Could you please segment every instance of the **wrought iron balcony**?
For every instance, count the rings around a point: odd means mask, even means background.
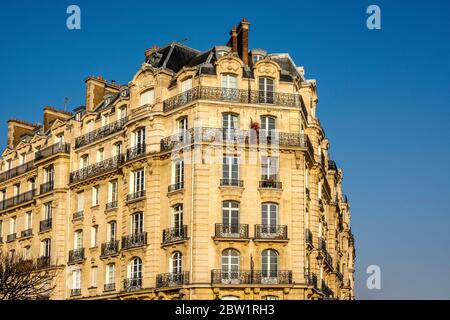
[[[37,260],[37,267],[41,269],[44,268],[50,267],[50,256],[42,256],[44,257],[39,257]]]
[[[46,182],[40,185],[40,194],[44,194],[49,192],[53,190],[54,188],[54,181],[52,180],[47,182]]]
[[[333,259],[331,255],[328,251],[325,251],[324,254],[324,259],[325,263],[329,266],[330,269],[333,269]]]
[[[52,218],[40,221],[40,232],[43,232],[51,229],[52,227],[52,219],[50,219]]]
[[[34,189],[29,191],[15,196],[4,200],[0,202],[0,211],[8,209],[27,202],[32,201],[34,197],[36,194],[36,190]]]
[[[216,224],[215,227],[215,237],[218,238],[223,238],[244,239],[249,239],[248,224]]]
[[[18,166],[14,168],[12,168],[4,172],[0,173],[0,182],[3,182],[7,180],[11,179],[29,171],[34,168],[34,162],[33,160]]]
[[[164,288],[175,287],[189,284],[189,272],[185,271],[187,272],[172,273],[158,274],[156,277],[156,288]]]
[[[174,184],[168,186],[168,191],[169,193],[172,192],[179,190],[185,189],[184,188],[184,181],[180,181],[182,182],[178,182]]]
[[[318,279],[316,275],[312,273],[306,273],[305,276],[306,284],[309,286],[313,286],[314,288],[318,288]]]
[[[73,221],[74,221],[78,220],[83,219],[84,215],[84,211],[82,210],[77,212],[76,211],[73,215],[73,219],[72,217]]]
[[[76,263],[84,261],[85,257],[84,252],[84,248],[79,248],[81,249],[76,249],[69,251],[69,263]]]
[[[334,295],[333,289],[332,291],[325,282],[326,281],[322,280],[321,285],[321,290],[323,294],[327,297],[333,297]]]
[[[105,209],[108,210],[112,210],[118,208],[118,201],[116,201],[118,200],[107,203]]]
[[[57,143],[55,144],[50,146],[36,152],[35,155],[35,161],[38,161],[51,156],[61,153],[69,154],[70,152],[70,144],[66,143]]]
[[[91,132],[76,138],[75,143],[75,148],[79,148],[101,139],[119,131],[123,129],[125,124],[128,120],[128,116],[118,120],[114,122],[97,129]]]
[[[16,233],[12,233],[12,234],[7,235],[7,242],[11,242],[15,240],[16,240],[17,236]]]
[[[275,270],[271,271],[265,270],[220,270],[212,270],[211,274],[212,284],[232,285],[247,284],[275,285],[284,284],[292,284],[292,271],[282,270]]]
[[[325,250],[327,250],[326,241],[324,238],[320,237],[318,239],[318,246],[319,250],[327,251]]]
[[[139,144],[131,148],[127,149],[126,156],[126,161],[129,161],[140,157],[146,153],[146,145],[144,144]]]
[[[260,188],[273,189],[282,189],[282,183],[278,181],[266,180],[264,180],[259,182],[259,186]]]
[[[142,233],[138,233],[125,236],[122,237],[122,248],[123,250],[140,247],[147,245],[147,232],[140,232]]]
[[[70,173],[70,183],[75,183],[94,177],[113,171],[117,170],[124,161],[124,155],[118,155],[111,158],[107,159],[86,167]]]
[[[220,186],[228,186],[243,187],[243,180],[233,179],[225,178],[220,180]]]
[[[127,195],[127,200],[125,201],[129,202],[141,199],[145,197],[145,190],[141,190]]]
[[[288,239],[287,230],[287,226],[285,225],[255,225],[255,239],[260,240],[286,240]]]
[[[313,237],[312,233],[310,229],[305,229],[305,242],[308,246],[313,247]]]
[[[168,244],[174,242],[186,240],[188,238],[187,227],[186,225],[181,227],[175,228],[164,229],[163,232],[163,236],[162,243],[164,244]]]
[[[142,278],[130,278],[124,280],[124,291],[129,292],[136,291],[142,289]]]
[[[106,242],[108,243],[103,243],[101,246],[101,256],[103,257],[110,256],[118,254],[119,250],[119,242],[117,239],[116,241]]]
[[[106,292],[111,291],[115,291],[115,283],[107,283],[105,284],[104,285],[104,291]]]
[[[32,230],[30,227],[29,229],[23,230],[21,233],[21,238],[24,238],[32,236]]]
[[[259,104],[280,106],[287,107],[296,107],[301,109],[304,116],[307,120],[308,114],[303,100],[300,94],[270,92],[266,91],[246,90],[228,88],[214,87],[198,86],[193,88],[164,101],[164,112],[169,112],[198,100],[219,101],[250,104]]]
[[[71,297],[80,296],[81,296],[81,289],[79,288],[75,288],[77,289],[71,289],[71,294],[70,292]]]

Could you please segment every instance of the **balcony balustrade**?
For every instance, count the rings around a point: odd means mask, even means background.
[[[287,230],[287,226],[285,225],[255,225],[255,239],[258,240],[286,240],[288,239]]]
[[[52,219],[50,219],[52,218],[40,221],[40,232],[43,232],[51,229],[52,227]]]
[[[163,236],[162,243],[165,244],[173,243],[174,242],[186,240],[188,238],[187,227],[186,225],[181,227],[175,228],[164,229],[163,232]]]
[[[94,142],[106,137],[123,129],[125,124],[128,120],[128,116],[118,120],[114,122],[101,127],[91,132],[76,138],[75,143],[75,147],[76,149]]]
[[[35,195],[36,195],[36,189],[34,189],[23,193],[19,194],[10,198],[0,201],[0,211],[9,209],[16,206],[33,200]]]
[[[21,238],[24,238],[32,236],[32,230],[30,227],[29,229],[23,230],[21,233]]]
[[[119,242],[117,239],[116,241],[106,242],[108,243],[103,243],[101,246],[101,256],[104,257],[115,255],[119,253]]]
[[[84,250],[85,252],[84,248],[78,248],[80,249],[76,249],[69,251],[69,263],[76,263],[84,261],[85,257]]]
[[[68,143],[57,143],[55,144],[50,146],[36,152],[35,155],[35,161],[39,161],[57,154],[60,153],[70,154],[70,144]]]
[[[218,238],[223,238],[244,239],[249,239],[248,224],[219,224],[219,223],[215,225],[215,237]]]
[[[101,175],[118,169],[122,163],[124,163],[124,155],[118,155],[94,164],[70,173],[70,183],[77,183],[87,179]]]
[[[156,288],[167,288],[180,286],[189,284],[189,272],[185,271],[187,272],[172,273],[158,274],[156,277]]]
[[[146,145],[144,144],[139,144],[131,148],[127,149],[126,156],[126,161],[130,161],[137,158],[141,157],[141,156],[146,154]]]
[[[137,233],[125,236],[122,237],[122,249],[125,250],[133,248],[141,247],[147,245],[147,233],[145,232],[140,232],[142,233]]]
[[[127,195],[127,197],[126,201],[129,202],[141,199],[145,197],[145,190],[141,190]]]
[[[106,292],[111,291],[115,291],[115,283],[107,283],[105,284],[104,285],[104,291]]]
[[[272,271],[264,270],[212,270],[211,274],[212,284],[230,285],[251,284],[269,285],[290,284],[292,283],[292,271],[282,270],[274,270]]]
[[[12,234],[7,235],[7,242],[11,242],[15,240],[16,240],[17,236],[16,233],[12,233]]]
[[[182,182],[178,182],[174,184],[168,186],[168,191],[169,193],[172,192],[179,190],[185,189],[184,188],[184,181],[180,181]]]
[[[73,221],[75,221],[83,219],[84,215],[84,211],[82,210],[74,213],[73,214],[73,218],[72,216]]]
[[[79,288],[75,288],[77,289],[71,289],[71,291],[70,296],[73,297],[77,296],[81,296],[81,289]]]
[[[124,280],[124,291],[129,292],[136,291],[142,289],[142,278],[130,278]]]
[[[18,176],[31,170],[34,168],[34,162],[33,160],[18,166],[14,168],[12,168],[4,172],[0,173],[0,182],[3,182]]]
[[[53,180],[46,182],[40,185],[40,193],[41,195],[49,192],[54,190],[54,180]]]
[[[105,209],[108,210],[112,210],[118,208],[118,201],[116,200],[117,201],[113,201],[106,204]]]
[[[220,186],[228,186],[239,187],[243,187],[243,180],[233,179],[226,178],[224,179],[220,179]]]
[[[259,182],[259,186],[260,188],[269,189],[282,189],[282,183],[278,181],[267,180],[263,180]]]

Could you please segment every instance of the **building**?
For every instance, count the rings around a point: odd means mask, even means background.
[[[0,189],[0,250],[40,260],[43,268],[60,268],[53,299],[318,299],[324,298],[353,299],[355,249],[350,224],[349,202],[341,189],[342,171],[329,156],[329,144],[316,113],[317,102],[316,81],[305,79],[303,67],[297,67],[288,54],[269,54],[263,49],[248,49],[249,23],[244,19],[230,33],[229,43],[201,52],[176,42],[160,48],[154,47],[145,52],[145,61],[128,85],[120,85],[95,76],[86,79],[86,105],[69,113],[46,107],[42,126],[12,119],[8,123],[8,145],[1,158]]]

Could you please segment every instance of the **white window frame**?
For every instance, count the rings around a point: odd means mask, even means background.
[[[148,89],[140,94],[140,106],[150,105],[154,104],[155,98],[155,90],[153,89]]]

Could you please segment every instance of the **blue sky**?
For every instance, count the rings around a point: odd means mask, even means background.
[[[6,143],[6,120],[12,117],[41,123],[42,107],[49,105],[62,109],[65,96],[69,98],[68,110],[84,104],[84,79],[89,75],[100,75],[124,84],[130,80],[143,61],[144,49],[188,37],[187,45],[203,50],[215,45],[227,43],[229,29],[244,16],[250,21],[250,48],[264,48],[271,52],[289,52],[296,63],[305,67],[307,78],[317,79],[319,96],[318,113],[331,143],[332,156],[345,171],[344,186],[352,205],[352,224],[357,246],[357,297],[363,299],[413,299],[450,298],[450,171],[447,167],[450,162],[449,140],[450,136],[450,18],[450,1],[282,1],[266,3],[259,1],[194,2],[136,1],[16,1],[3,2],[0,14],[0,93],[0,130],[4,138],[0,143],[2,150]],[[66,27],[66,8],[71,4],[80,5],[82,14],[82,31],[69,31]],[[380,265],[382,273],[382,290],[368,290],[365,286],[367,265]],[[366,8],[373,3],[381,6],[382,30],[366,29]]]

